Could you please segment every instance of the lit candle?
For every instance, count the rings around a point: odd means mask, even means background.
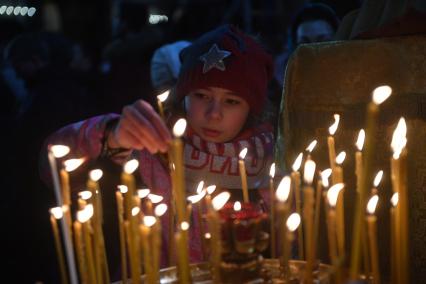
[[[335,209],[339,193],[343,188],[344,184],[341,183],[333,185],[327,192],[327,197],[329,205],[328,216],[328,220],[327,224],[328,228],[329,252],[330,258],[335,271],[337,276],[337,284],[341,280],[340,267],[337,254],[337,241],[336,220],[336,216]]]
[[[153,246],[152,244],[153,250],[153,267],[154,279],[154,283],[159,283],[160,275],[159,277],[160,263],[161,240],[162,229],[161,226],[160,216],[161,217],[165,214],[168,209],[167,205],[163,203],[156,205],[154,211],[157,221],[153,227]]]
[[[306,238],[305,239],[306,257],[305,278],[307,283],[313,283],[313,269],[315,258],[314,260],[315,255],[313,250],[314,248],[314,213],[313,209],[314,203],[314,190],[312,186],[313,178],[314,178],[316,163],[312,160],[306,160],[304,167],[304,182],[305,184],[303,193],[304,195],[303,218],[305,225]]]
[[[307,158],[308,160],[311,159],[311,154],[314,149],[315,148],[317,144],[317,140],[313,140],[308,146],[306,149],[307,153],[308,153]]]
[[[118,187],[119,191],[116,191],[117,214],[118,216],[119,233],[120,247],[121,272],[122,280],[123,283],[126,283],[127,279],[127,259],[126,255],[125,234],[124,221],[123,217],[124,213],[123,202],[123,196],[127,191],[127,187],[123,185],[119,186]]]
[[[367,210],[368,214],[367,218],[369,242],[371,261],[373,276],[373,281],[372,283],[376,284],[380,283],[380,274],[378,254],[377,239],[377,227],[376,223],[377,217],[374,215],[379,196],[375,195],[370,198],[370,199],[367,205]]]
[[[209,229],[211,234],[210,249],[210,258],[211,266],[213,269],[213,283],[221,283],[220,266],[222,252],[221,239],[221,225],[218,213],[217,212],[226,204],[230,197],[230,192],[222,192],[212,199],[212,206],[208,213],[208,219]]]
[[[287,229],[288,233],[287,234],[287,238],[282,242],[288,242],[287,247],[291,249],[291,245],[294,239],[294,233],[300,224],[301,223],[301,219],[299,214],[297,213],[292,213],[288,218],[286,224]],[[290,249],[286,250],[287,255],[283,257],[287,258],[285,259],[286,264],[290,258]],[[291,271],[289,269],[288,272],[284,276],[287,281],[284,283],[286,283],[290,282],[287,280],[291,277],[290,276]]]
[[[329,168],[325,170],[324,170],[320,173],[321,179],[318,180],[317,185],[315,196],[315,203],[314,224],[314,250],[313,248],[314,255],[316,258],[319,239],[319,224],[320,220],[321,200],[323,187],[328,189],[328,179],[331,174],[332,170]]]
[[[345,236],[344,203],[344,187],[343,189],[339,192],[336,209],[337,222],[336,224],[337,228],[337,232],[338,252],[340,258],[344,258],[345,254]],[[343,183],[343,170],[341,166],[346,157],[346,153],[342,150],[336,158],[335,167],[332,173],[333,184]]]
[[[241,178],[243,197],[243,199],[245,203],[250,203],[249,198],[247,182],[247,178],[245,166],[244,161],[244,159],[247,153],[247,148],[245,148],[240,152],[239,157],[239,169]]]
[[[302,161],[303,157],[303,153],[300,153],[297,157],[292,166],[292,170],[291,177],[294,190],[295,197],[296,211],[300,216],[301,214],[301,209],[300,186],[301,180],[299,171]],[[299,258],[300,260],[304,259],[304,251],[303,224],[300,224],[300,226],[298,226],[298,250]],[[291,204],[289,206],[291,209]]]
[[[206,256],[205,245],[203,239],[204,234],[204,230],[202,222],[202,218],[200,202],[205,196],[206,194],[206,190],[201,190],[200,192],[195,195],[190,196],[187,198],[189,202],[188,206],[191,205],[191,209],[193,205],[196,213],[195,217],[197,225],[199,229],[199,234],[203,256],[204,257]],[[202,188],[204,183],[205,182],[200,182],[198,188]],[[191,212],[190,211],[186,213],[189,216]]]
[[[63,213],[64,213],[61,207],[50,208],[51,217],[50,218],[52,229],[53,234],[54,236],[55,246],[57,254],[60,271],[61,277],[61,283],[68,283],[67,271],[66,270],[65,265],[64,254],[63,256],[62,246],[57,223],[57,220],[63,218]]]
[[[365,139],[365,132],[362,128],[359,132],[358,137],[356,142],[356,146],[357,150],[355,154],[355,167],[356,181],[357,185],[356,188],[358,194],[361,181],[362,167],[363,163],[362,158],[362,151]]]
[[[84,244],[84,249],[86,264],[88,275],[89,283],[97,283],[96,273],[94,261],[93,251],[92,244],[90,219],[93,215],[93,206],[89,203],[84,209],[77,212],[77,219],[82,225],[82,233]]]
[[[157,102],[160,114],[163,120],[165,119],[164,112],[163,104],[167,99],[169,95],[170,91],[168,90],[157,96]]]
[[[378,194],[378,190],[377,188],[379,185],[382,179],[383,175],[383,170],[380,170],[376,175],[373,182],[373,187],[371,191],[371,195],[375,195]]]
[[[409,265],[408,240],[408,231],[409,227],[408,222],[408,204],[407,181],[407,165],[406,167],[407,152],[406,148],[407,140],[406,136],[407,132],[407,126],[404,118],[401,118],[393,134],[391,145],[393,152],[393,156],[391,162],[391,169],[393,177],[393,191],[398,193],[398,203],[396,207],[396,215],[397,220],[395,225],[398,232],[397,246],[398,248],[397,253],[398,277],[399,283],[409,283],[409,273],[408,269]]]
[[[139,228],[141,235],[141,245],[143,249],[143,254],[145,274],[145,281],[143,282],[150,283],[155,283],[155,277],[153,260],[153,244],[154,244],[152,228],[156,222],[156,218],[153,216],[144,216],[143,220],[143,224],[139,224]]]
[[[102,225],[103,221],[102,212],[102,207],[100,195],[100,190],[98,182],[103,174],[102,170],[98,169],[94,169],[89,172],[89,178],[87,182],[87,187],[92,193],[92,203],[94,208],[93,221],[94,247],[95,259],[95,264],[97,275],[98,280],[103,283],[103,278],[106,277],[106,282],[110,282],[109,277],[108,266],[106,258],[106,252],[104,244]]]
[[[137,192],[137,196],[138,200],[137,204],[140,206],[141,210],[140,215],[141,217],[141,221],[143,221],[144,211],[143,213],[142,203],[146,204],[145,203],[145,199],[147,198],[150,193],[150,189],[146,188],[142,188],[144,189],[138,189]],[[149,210],[145,210],[145,211],[149,216]],[[151,200],[150,203],[152,206]]]
[[[270,188],[270,238],[270,252],[271,258],[275,258],[276,254],[276,244],[275,217],[275,208],[274,187],[274,181],[273,181],[275,174],[275,163],[272,163],[269,174],[270,176],[270,184],[269,182]]]
[[[334,114],[334,122],[329,128],[329,135],[327,139],[328,148],[329,152],[329,157],[330,167],[333,171],[333,176],[334,174],[335,160],[336,159],[335,146],[334,135],[337,130],[340,120],[340,115],[338,114]]]
[[[388,86],[379,86],[373,92],[372,100],[368,105],[367,109],[366,130],[366,136],[364,148],[364,165],[363,165],[358,197],[356,203],[355,212],[352,235],[351,258],[351,262],[350,275],[351,279],[359,279],[359,272],[361,249],[361,240],[362,236],[361,231],[365,226],[364,212],[366,204],[366,196],[368,192],[368,187],[371,180],[372,165],[374,158],[376,143],[377,119],[379,112],[379,105],[385,101],[392,93],[392,89]]]
[[[48,145],[48,158],[52,176],[56,201],[58,206],[63,207],[63,202],[62,195],[57,168],[56,162],[56,158],[61,158],[65,156],[69,153],[70,149],[68,146],[62,145]],[[70,279],[71,284],[77,284],[78,280],[73,247],[71,235],[70,228],[66,223],[65,218],[61,218],[61,229],[63,234],[65,250],[67,260],[68,268]]]
[[[280,260],[280,265],[282,273],[286,276],[289,272],[288,261],[288,257],[290,248],[288,247],[288,243],[286,240],[286,235],[287,235],[285,222],[287,219],[289,209],[287,203],[290,191],[291,183],[291,178],[287,176],[283,177],[278,186],[275,194],[277,201],[277,214],[279,222],[280,236],[280,241],[282,245],[281,250],[282,250],[281,254],[282,256]]]
[[[175,239],[177,251],[176,250],[177,260],[177,265],[178,271],[179,283],[191,283],[191,276],[189,267],[188,246],[187,247],[188,242],[187,237],[188,239],[188,230],[190,226],[188,222],[184,221],[185,222],[180,223],[178,230],[175,234]]]

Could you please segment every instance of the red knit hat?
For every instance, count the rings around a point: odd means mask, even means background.
[[[273,71],[272,57],[264,51],[261,45],[232,25],[224,25],[202,36],[180,52],[180,56],[182,64],[179,77],[176,86],[177,99],[181,100],[193,90],[202,88],[213,87],[218,87],[230,90],[236,95],[244,99],[248,102],[251,111],[256,114],[261,113],[266,101],[268,83],[272,77]]]

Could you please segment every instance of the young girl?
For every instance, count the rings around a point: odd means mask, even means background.
[[[251,202],[262,203],[260,188],[267,186],[269,169],[272,161],[273,137],[272,126],[261,121],[266,101],[267,86],[272,74],[272,59],[257,42],[234,27],[227,25],[218,28],[202,36],[181,52],[182,67],[178,81],[174,91],[175,101],[183,110],[189,125],[184,138],[185,175],[188,195],[194,194],[198,183],[203,180],[206,185],[216,184],[218,188],[230,191],[233,199],[242,200],[241,187],[241,180],[238,168],[239,153],[244,148],[248,147],[248,153],[245,159]],[[107,157],[121,164],[131,155],[139,159],[139,173],[143,181],[153,192],[164,196],[166,202],[170,202],[171,186],[168,165],[155,153],[167,151],[172,138],[169,129],[153,108],[146,101],[138,100],[134,104],[124,107],[122,115],[110,114],[93,118],[63,128],[49,138],[48,144],[67,144],[79,155],[95,159],[101,156]],[[202,260],[201,248],[197,225],[194,221],[190,233],[190,262],[198,262]],[[171,120],[177,120],[175,114]],[[167,236],[163,236],[163,240],[167,241]],[[168,248],[165,243],[162,248]]]

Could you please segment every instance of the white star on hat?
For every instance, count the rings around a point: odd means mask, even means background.
[[[203,61],[204,61],[203,72],[203,74],[207,72],[213,68],[216,68],[222,71],[225,71],[226,69],[223,59],[231,55],[231,52],[224,50],[220,50],[217,45],[218,44],[213,44],[209,51],[198,58]]]

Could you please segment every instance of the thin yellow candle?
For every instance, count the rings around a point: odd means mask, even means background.
[[[378,189],[377,189],[382,179],[383,175],[383,170],[380,170],[376,175],[373,182],[373,187],[371,191],[371,195],[375,195],[378,194]]]
[[[119,191],[116,191],[117,214],[118,216],[119,235],[120,247],[121,272],[121,274],[123,283],[126,283],[127,279],[127,258],[126,254],[125,235],[124,221],[123,217],[124,213],[123,202],[123,198],[122,194],[127,192],[127,187],[125,186],[121,186],[123,187],[119,187]],[[121,192],[122,189],[125,192]]]
[[[80,278],[82,283],[88,283],[88,279],[87,264],[86,264],[82,235],[82,225],[79,221],[74,221],[73,225],[74,231],[74,235],[75,247],[77,255],[78,265],[80,273]]]
[[[394,192],[398,192],[398,204],[396,208],[396,215],[397,217],[396,228],[399,232],[399,236],[397,247],[399,247],[397,251],[398,265],[398,277],[399,283],[409,283],[409,273],[408,269],[409,265],[408,240],[409,229],[408,220],[408,204],[407,181],[407,167],[406,162],[407,156],[407,152],[406,148],[407,140],[406,136],[407,132],[407,126],[404,118],[401,118],[393,134],[391,145],[393,151],[393,155],[391,165],[393,167],[392,172],[394,176]]]
[[[250,202],[249,198],[247,182],[247,176],[245,166],[244,159],[247,153],[248,148],[244,148],[239,154],[239,169],[241,178],[243,197],[243,199],[245,203],[249,203]]]
[[[300,185],[301,181],[299,169],[301,165],[303,157],[303,153],[300,153],[295,160],[292,166],[292,170],[291,177],[294,190],[296,207],[296,212],[300,215],[302,214],[301,211]],[[304,259],[304,247],[303,228],[303,224],[298,225],[298,252],[299,258],[300,260]]]
[[[94,261],[92,242],[91,231],[90,219],[93,215],[93,206],[89,203],[84,209],[77,212],[77,219],[82,225],[82,233],[84,244],[84,250],[87,269],[88,273],[88,277],[89,283],[97,283],[96,273]]]
[[[154,283],[158,283],[159,281],[160,260],[161,242],[161,237],[162,231],[160,217],[161,217],[165,214],[168,209],[167,205],[163,203],[156,205],[154,211],[157,221],[153,227],[153,246],[152,244],[153,250],[153,267],[154,279]]]
[[[331,174],[332,170],[329,168],[327,169],[322,171],[320,175],[321,179],[318,180],[317,185],[315,196],[316,202],[315,200],[314,231],[314,249],[313,247],[314,256],[316,259],[319,239],[319,226],[320,220],[321,200],[323,188],[328,188],[329,185],[328,180],[328,179]]]
[[[282,240],[288,244],[286,245],[289,248],[285,251],[287,255],[284,256],[285,260],[284,260],[286,264],[290,258],[290,251],[291,245],[294,239],[294,233],[297,229],[301,222],[300,214],[296,213],[292,213],[288,218],[286,224],[287,230],[287,234],[286,239]],[[291,271],[289,270],[287,271],[289,272],[284,275],[286,282],[284,283],[288,283],[289,281]]]
[[[97,278],[100,282],[103,282],[103,278],[105,277],[109,278],[108,267],[106,259],[106,252],[104,244],[102,225],[102,218],[101,201],[99,197],[100,188],[98,182],[103,174],[102,170],[98,169],[94,169],[89,172],[89,178],[86,184],[87,188],[91,191],[92,195],[92,202],[94,210],[92,219],[93,221],[94,248],[94,255]]]
[[[288,257],[290,248],[286,240],[287,234],[286,224],[285,223],[287,219],[289,209],[287,203],[290,191],[291,183],[291,178],[288,176],[283,177],[278,186],[275,195],[277,202],[277,214],[279,222],[279,226],[280,238],[279,238],[281,245],[281,251],[282,249],[280,263],[281,270],[284,276],[288,275],[289,271],[288,261]]]
[[[141,235],[141,243],[143,250],[144,265],[145,273],[145,279],[146,283],[156,283],[154,279],[155,279],[154,269],[153,264],[153,237],[152,228],[156,222],[156,218],[153,216],[144,216],[143,220],[143,224],[139,224],[139,228]]]
[[[396,249],[397,251],[397,245],[399,242],[399,237],[398,232],[396,229],[396,225],[397,221],[396,217],[396,209],[398,202],[398,193],[396,192],[392,195],[391,202],[392,206],[390,210],[390,223],[391,239],[390,237],[391,245],[391,279],[393,279],[393,283],[397,283],[398,277],[398,266],[397,254]]]
[[[68,279],[67,272],[65,266],[65,261],[63,252],[62,247],[61,240],[59,235],[59,231],[58,227],[57,220],[63,218],[63,211],[61,207],[56,207],[49,210],[51,214],[50,218],[52,230],[54,237],[55,247],[57,254],[58,262],[60,271],[61,279],[61,283],[68,283]]]
[[[158,204],[164,200],[163,196],[151,193],[147,195],[147,202],[149,208],[149,206],[152,208],[147,209],[147,213],[148,215],[153,214],[153,206],[156,204]]]
[[[163,104],[167,99],[169,95],[170,91],[168,90],[157,96],[157,101],[158,107],[160,114],[161,118],[164,120],[165,120]]]
[[[70,147],[63,145],[48,145],[48,159],[51,171],[52,179],[54,187],[54,191],[57,205],[62,207],[64,205],[63,202],[62,192],[57,169],[56,158],[62,158],[67,155],[70,151]],[[65,218],[61,218],[61,229],[64,240],[64,244],[68,267],[68,270],[71,284],[78,284],[78,279],[75,261],[74,252],[70,228],[66,223]]]
[[[338,196],[337,204],[336,208],[337,222],[337,231],[338,251],[339,257],[343,259],[345,256],[345,222],[344,217],[345,219],[344,208],[344,189],[343,187]],[[343,183],[343,173],[342,164],[346,157],[346,153],[342,150],[336,158],[335,168],[334,169],[332,175],[333,180],[333,184]]]
[[[335,146],[334,135],[337,130],[340,120],[340,115],[338,114],[334,114],[334,122],[329,128],[329,135],[327,139],[328,150],[329,156],[330,167],[333,171],[334,172],[335,163],[336,155],[335,150]]]
[[[188,239],[188,230],[190,226],[188,222],[184,221],[180,225],[177,232],[175,233],[176,251],[177,261],[178,273],[179,283],[191,283],[191,276],[189,266],[188,245],[187,247],[188,242],[187,237]]]
[[[327,224],[328,228],[329,252],[330,257],[333,267],[336,272],[337,284],[341,279],[341,269],[338,258],[337,251],[337,241],[336,218],[336,214],[335,209],[339,193],[343,188],[344,184],[340,183],[334,185],[328,190],[327,194],[327,198],[329,206],[328,211],[328,220]]]
[[[304,182],[305,184],[303,193],[304,195],[303,218],[305,225],[306,239],[305,237],[306,258],[305,277],[306,283],[313,283],[313,269],[315,260],[314,247],[314,207],[314,190],[312,186],[316,166],[315,162],[311,160],[306,160],[304,168]]]
[[[190,196],[187,198],[190,203],[188,205],[188,211],[187,213],[188,217],[191,213],[191,211],[193,206],[196,213],[195,217],[197,225],[199,229],[199,235],[202,249],[203,257],[207,256],[206,255],[205,247],[203,239],[204,233],[204,229],[202,223],[202,218],[200,202],[205,196],[206,194],[206,190],[202,190],[201,192],[195,195]],[[203,186],[203,182],[200,182],[199,187],[199,188]]]
[[[377,239],[377,219],[375,215],[374,215],[376,207],[378,200],[378,196],[374,194],[370,199],[367,205],[367,209],[368,215],[366,219],[368,227],[369,245],[371,258],[372,271],[373,275],[373,279],[372,283],[376,284],[380,284],[380,274],[378,254]]]
[[[272,163],[269,174],[270,176],[270,180],[269,184],[270,190],[270,238],[270,252],[271,258],[275,258],[276,256],[276,240],[275,219],[275,210],[274,185],[274,181],[273,181],[275,174],[275,163]]]
[[[379,112],[379,105],[383,103],[392,93],[392,89],[388,86],[380,86],[373,91],[372,102],[369,103],[367,108],[366,131],[366,138],[364,148],[364,162],[358,196],[356,204],[352,234],[351,259],[350,276],[351,279],[359,279],[359,273],[361,249],[361,240],[362,236],[361,232],[365,226],[364,212],[366,204],[366,197],[371,179],[372,165],[374,158],[376,145],[377,119]]]
[[[355,153],[355,164],[356,184],[356,190],[358,194],[361,181],[362,169],[363,164],[362,155],[362,151],[365,139],[365,132],[362,128],[359,132],[357,140],[355,144],[356,144],[357,151]]]
[[[135,203],[141,208],[140,217],[141,218],[140,220],[142,223],[143,219],[144,215],[145,215],[143,211],[143,204],[145,200],[145,198],[147,198],[150,193],[150,189],[145,188],[143,189],[138,189],[137,192],[137,197],[138,201],[135,200]],[[145,212],[149,215],[148,211]]]
[[[208,213],[208,222],[211,235],[211,239],[210,246],[211,246],[210,253],[210,258],[211,266],[213,270],[213,283],[222,283],[221,279],[220,270],[220,265],[222,252],[221,237],[221,225],[219,215],[217,212],[219,210],[226,204],[230,197],[230,192],[222,192],[212,199],[212,206]]]

